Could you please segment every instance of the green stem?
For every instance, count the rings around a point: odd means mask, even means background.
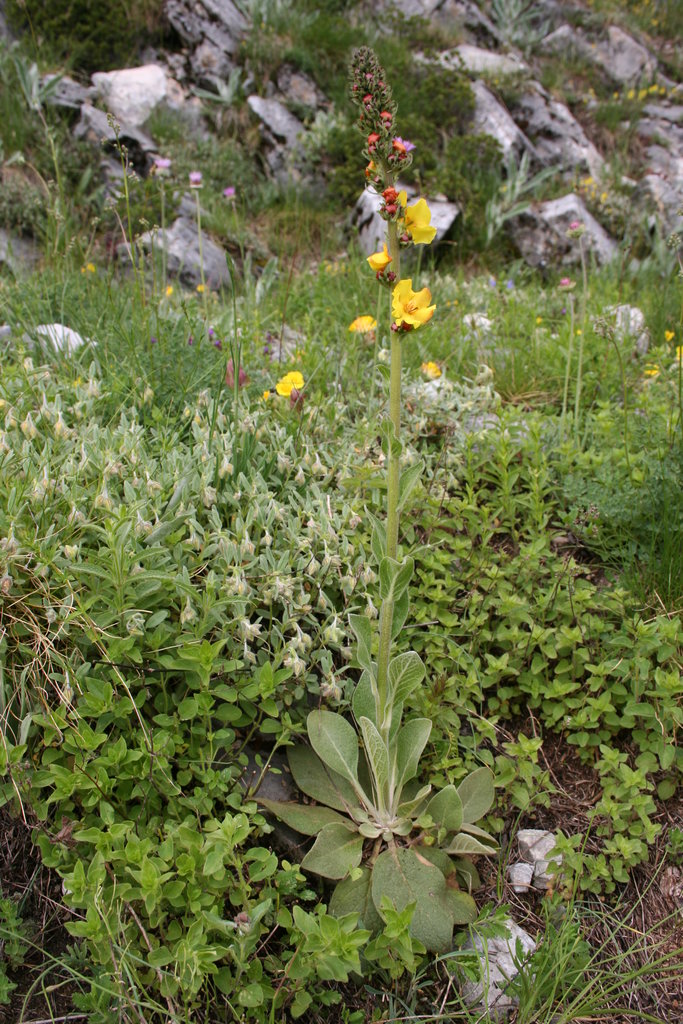
[[[574,419],[575,441],[578,448],[580,446],[579,437],[580,402],[582,386],[582,367],[586,321],[587,283],[587,269],[582,237],[579,241],[582,273],[581,323],[582,321],[580,340],[577,359],[577,381],[576,385]]]
[[[609,334],[609,339],[612,343],[615,349],[619,363],[622,386],[624,417],[624,446],[625,456],[629,477],[632,478],[632,472],[630,460],[629,446],[628,425],[627,387],[623,359],[617,343],[613,334]]]
[[[392,711],[388,686],[388,671],[391,649],[394,601],[384,600],[380,611],[380,631],[377,670],[377,709],[379,729],[383,739],[387,744],[391,725]],[[387,470],[387,521],[386,526],[387,556],[393,559],[397,557],[399,515],[398,506],[400,482],[400,462],[394,443],[390,443]],[[401,405],[401,359],[402,355],[400,335],[398,331],[391,330],[391,356],[389,410],[395,441],[399,442]],[[395,280],[400,281],[400,249],[396,222],[388,222],[388,246],[392,261],[390,265],[395,275]]]
[[[199,196],[199,189],[195,189],[196,211],[196,215],[200,264],[200,277],[204,311],[205,322],[208,330],[208,317],[207,298],[203,256],[203,242],[201,226],[201,210]]]
[[[566,362],[562,409],[560,430],[561,440],[564,440],[568,399],[568,394],[573,344],[575,319],[574,314],[574,300],[573,295],[569,294],[570,312],[570,328]]]

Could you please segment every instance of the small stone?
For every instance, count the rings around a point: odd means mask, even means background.
[[[556,854],[553,858],[537,860],[534,865],[533,872],[533,887],[542,890],[547,890],[553,887],[557,883],[558,875],[558,868],[562,862],[562,858],[560,854]]]
[[[67,326],[60,323],[52,323],[54,324],[38,325],[35,329],[35,333],[41,337],[46,339],[53,345],[55,350],[70,355],[74,353],[85,344],[85,339],[78,333]]]
[[[470,1006],[483,1004],[494,1020],[501,1020],[514,1008],[515,1000],[505,992],[507,985],[519,973],[520,961],[518,957],[518,948],[524,960],[537,948],[532,936],[510,919],[504,922],[507,934],[502,937],[484,939],[475,932],[473,941],[469,940],[467,945],[478,950],[480,954],[481,975],[478,982],[467,981],[462,987],[462,998]]]
[[[518,847],[522,860],[528,864],[534,864],[540,860],[546,860],[555,847],[556,843],[556,838],[554,834],[546,830],[532,829],[519,830],[517,835]]]
[[[508,879],[515,893],[526,893],[531,887],[534,874],[534,865],[527,863],[518,862],[508,866],[507,873]]]
[[[607,312],[615,316],[615,337],[619,342],[634,341],[637,354],[642,356],[647,353],[650,343],[650,336],[646,326],[644,313],[637,307],[626,304],[608,308]]]

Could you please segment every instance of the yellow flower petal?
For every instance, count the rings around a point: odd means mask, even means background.
[[[298,391],[302,390],[304,386],[304,379],[302,375],[299,371],[292,371],[279,380],[276,386],[276,390],[277,394],[283,397],[289,397],[294,389]]]
[[[436,234],[436,228],[431,225],[431,212],[425,199],[421,198],[414,205],[406,207],[405,218],[405,227],[414,244],[430,244]]]
[[[398,326],[406,324],[414,328],[418,327],[430,320],[437,306],[429,304],[431,300],[431,293],[426,287],[415,293],[412,288],[412,279],[404,279],[395,286],[392,295],[392,313],[394,320]]]
[[[349,326],[348,330],[353,332],[366,333],[375,329],[377,325],[377,321],[370,315],[364,315],[356,318]]]
[[[421,363],[421,369],[424,374],[431,379],[437,379],[443,374],[438,364],[432,361],[431,361]]]
[[[386,243],[383,246],[383,251],[375,253],[368,257],[366,259],[373,271],[378,272],[383,271],[392,260],[391,254],[389,255]]]

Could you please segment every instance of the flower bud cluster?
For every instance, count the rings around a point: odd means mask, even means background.
[[[384,70],[369,47],[362,47],[355,52],[351,67],[351,97],[359,111],[357,127],[365,139],[364,153],[368,160],[365,174],[367,179],[381,191],[385,185],[392,184],[395,173],[408,167],[412,161],[409,148],[403,141],[394,135],[395,127],[396,105],[392,98],[391,89],[386,83]],[[397,212],[397,208],[386,212],[391,216]]]

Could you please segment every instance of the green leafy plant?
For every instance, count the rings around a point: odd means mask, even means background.
[[[336,914],[357,913],[367,928],[378,930],[387,899],[399,911],[415,903],[409,932],[428,949],[442,951],[450,946],[453,927],[475,918],[477,910],[469,891],[477,884],[477,874],[467,855],[494,853],[496,842],[475,823],[489,811],[494,798],[493,777],[486,767],[472,772],[457,788],[451,784],[432,795],[431,786],[417,782],[421,758],[433,728],[428,718],[413,718],[402,725],[403,707],[424,680],[425,666],[415,650],[392,656],[392,645],[404,627],[409,611],[409,586],[415,564],[411,556],[398,557],[399,514],[418,482],[424,465],[419,461],[400,472],[401,336],[430,320],[434,310],[428,288],[413,294],[411,280],[400,280],[400,246],[430,242],[435,234],[424,199],[410,207],[394,187],[397,173],[410,163],[410,149],[394,133],[395,106],[383,70],[371,49],[358,49],[352,62],[352,94],[360,109],[359,129],[367,137],[364,149],[376,187],[383,192],[382,214],[387,223],[387,246],[368,260],[381,285],[392,287],[391,366],[389,385],[389,417],[382,423],[387,470],[387,524],[367,513],[372,524],[371,550],[378,568],[380,608],[377,654],[371,621],[367,616],[351,614],[350,623],[356,638],[356,658],[362,674],[351,699],[356,728],[340,714],[326,710],[311,711],[307,719],[309,747],[297,746],[289,751],[289,765],[301,791],[318,802],[314,805],[262,801],[267,808],[293,828],[317,839],[302,861],[303,868],[338,882],[330,904]],[[365,843],[373,843],[366,857]]]

